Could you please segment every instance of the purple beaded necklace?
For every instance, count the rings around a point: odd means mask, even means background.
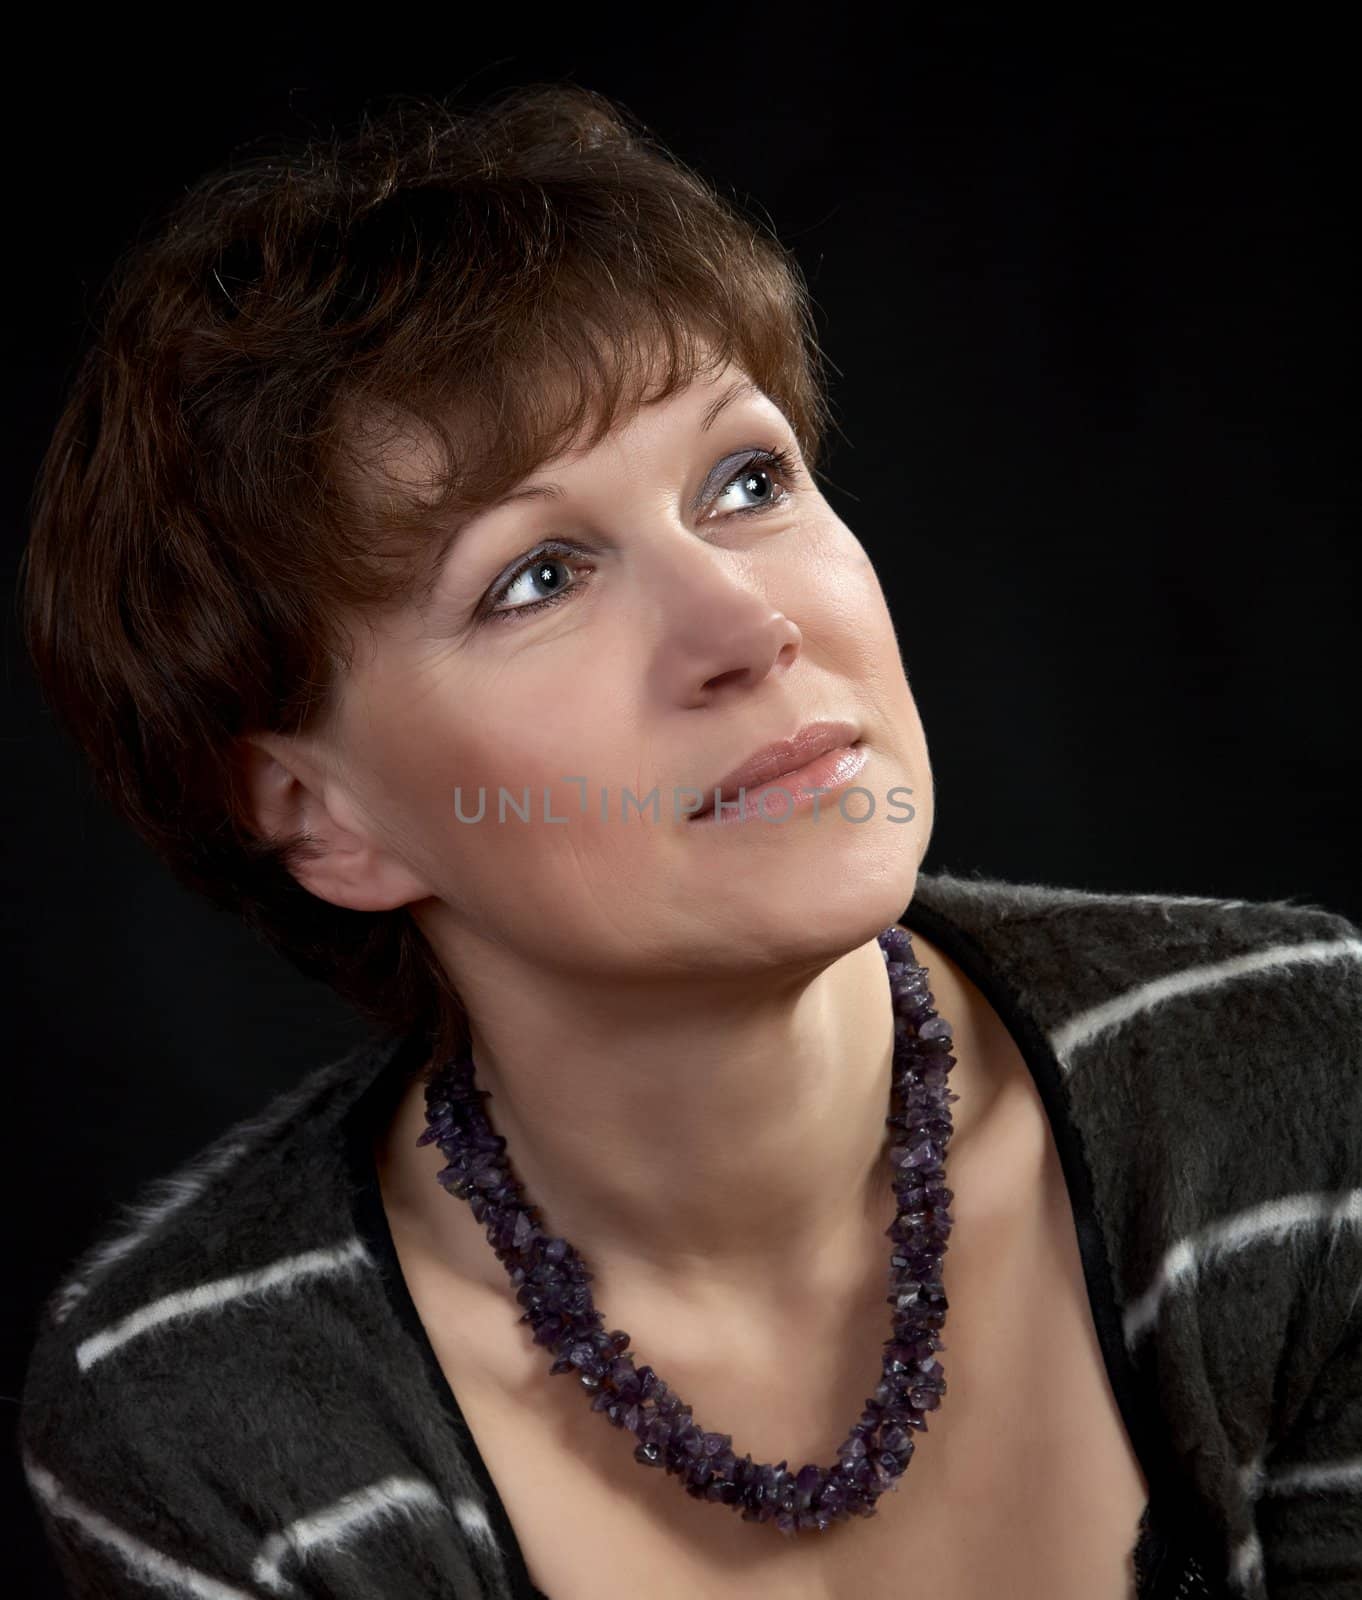
[[[892,1240],[888,1301],[894,1309],[880,1383],[827,1470],[809,1462],[792,1475],[785,1460],[775,1465],[735,1456],[730,1435],[703,1431],[692,1422],[692,1413],[648,1365],[635,1369],[625,1331],[606,1332],[588,1287],[593,1275],[567,1240],[546,1234],[504,1159],[506,1140],[493,1132],[479,1101],[491,1093],[475,1086],[471,1051],[444,1064],[426,1084],[427,1128],[416,1143],[437,1143],[450,1164],[436,1176],[444,1189],[467,1200],[508,1274],[536,1342],[556,1352],[550,1374],[576,1372],[595,1409],[636,1437],[635,1460],[679,1476],[688,1495],[735,1508],[746,1521],[772,1522],[787,1535],[874,1513],[878,1497],[904,1473],[915,1448],[911,1430],[927,1431],[926,1411],[936,1410],[947,1387],[936,1354],[948,1304],[939,1270],[950,1232],[952,1191],[944,1186],[944,1158],[953,1130],[947,1081],[953,1062],[950,1025],[936,1014],[925,968],[916,962],[905,930],[894,925],[877,937],[887,968],[895,1020],[890,1116],[886,1118],[898,1211],[886,1233]]]

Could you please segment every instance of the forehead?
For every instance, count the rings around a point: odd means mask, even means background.
[[[549,439],[538,451],[511,448],[498,435],[497,424],[474,400],[448,406],[443,417],[452,444],[465,463],[496,458],[500,453],[517,458],[521,477],[546,466],[602,456],[629,440],[674,429],[707,432],[727,408],[754,400],[774,404],[739,364],[731,362],[698,374],[666,397],[654,397],[652,376],[636,381],[605,433],[593,438],[599,431],[597,414],[589,413],[569,436],[544,426]],[[435,431],[416,417],[401,414],[394,407],[377,405],[355,419],[356,456],[360,471],[357,485],[366,498],[382,500],[384,490],[431,505],[440,501],[447,479],[449,459]],[[525,491],[495,480],[489,493],[469,495],[463,507],[464,518],[523,496]],[[547,419],[563,401],[561,384],[544,395],[543,413]]]

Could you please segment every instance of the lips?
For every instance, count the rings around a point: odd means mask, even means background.
[[[715,790],[722,800],[735,800],[740,789],[749,790],[796,771],[827,752],[853,744],[860,736],[860,731],[854,724],[844,721],[820,721],[805,725],[792,737],[764,746],[723,777],[708,785],[703,792],[706,798],[702,809],[692,815],[692,819],[709,815],[715,810]]]

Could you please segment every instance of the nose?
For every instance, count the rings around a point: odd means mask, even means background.
[[[656,664],[670,702],[691,706],[705,705],[727,690],[752,687],[772,675],[784,673],[796,662],[802,645],[802,633],[797,623],[771,600],[751,564],[698,542],[688,541],[661,557],[665,569],[653,574],[659,601],[660,645]]]

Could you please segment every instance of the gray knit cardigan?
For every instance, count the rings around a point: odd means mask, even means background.
[[[1359,1600],[1362,1573],[1362,932],[1344,917],[1311,905],[1111,893],[924,873],[901,921],[945,949],[992,1001],[1022,1051],[1046,1108],[1070,1194],[1095,1327],[1121,1414],[1151,1487],[1130,1591],[1145,1596],[1227,1595],[1251,1600]],[[16,1433],[26,1481],[73,1600],[115,1596],[312,1600],[524,1600],[535,1595],[513,1528],[405,1289],[377,1189],[369,1140],[426,1053],[416,1035],[380,1037],[321,1067],[121,1208],[46,1299],[31,1352]],[[519,1313],[508,1292],[508,1337]]]

